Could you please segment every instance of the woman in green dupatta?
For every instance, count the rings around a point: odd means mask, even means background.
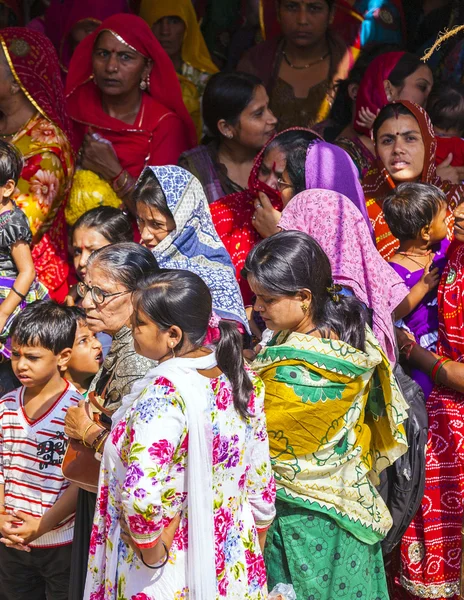
[[[389,511],[375,488],[379,473],[405,452],[407,445],[403,423],[407,417],[407,405],[396,384],[388,359],[367,325],[364,305],[346,290],[333,284],[329,260],[316,241],[302,232],[284,231],[262,241],[248,256],[245,267],[248,282],[256,296],[255,309],[276,335],[252,365],[266,384],[265,406],[271,455],[277,486],[277,516],[268,533],[265,558],[270,588],[281,581],[294,584],[298,600],[359,600],[389,600],[380,543],[392,525]]]

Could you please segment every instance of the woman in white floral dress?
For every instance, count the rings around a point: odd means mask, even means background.
[[[123,405],[113,417],[113,429],[103,455],[96,514],[92,533],[85,599],[146,600],[212,600],[216,599],[257,600],[267,598],[266,575],[261,551],[267,529],[274,518],[275,485],[272,474],[263,405],[264,388],[260,379],[244,367],[240,336],[234,323],[220,321],[221,338],[214,351],[202,346],[211,318],[211,298],[208,288],[197,275],[186,271],[166,271],[161,274],[148,275],[134,295],[133,333],[137,352],[159,362],[123,401]],[[171,545],[170,526],[180,513],[181,519]]]

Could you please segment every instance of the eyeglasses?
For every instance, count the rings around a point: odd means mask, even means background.
[[[77,287],[77,292],[80,297],[83,298],[89,293],[91,294],[91,297],[94,303],[97,305],[103,304],[107,298],[123,295],[131,292],[131,290],[121,292],[111,293],[107,293],[100,289],[99,287],[95,286],[94,287],[88,286],[83,282],[78,282]]]
[[[290,183],[284,181],[283,179],[279,178],[277,180],[277,186],[278,190],[282,192],[284,189],[289,188],[293,188],[294,186]]]

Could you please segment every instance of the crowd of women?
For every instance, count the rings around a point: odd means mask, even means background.
[[[23,4],[4,0],[0,6],[0,179],[6,171],[1,144],[16,147],[18,168],[0,188],[0,396],[19,386],[12,368],[9,332],[22,308],[47,296],[59,304],[81,307],[93,354],[103,357],[98,372],[81,377],[78,366],[64,374],[87,400],[68,409],[64,425],[67,437],[94,451],[101,462],[98,488],[82,485],[77,494],[68,595],[71,600],[266,599],[273,588],[289,600],[459,599],[464,508],[464,366],[464,32],[462,1],[343,0],[205,1],[55,0]],[[427,409],[429,427],[423,499],[390,553],[381,546],[393,524],[392,498],[378,492],[381,479],[392,477],[394,462],[411,453],[406,426],[411,414],[398,371]],[[420,59],[444,26],[459,28],[426,62]],[[9,532],[2,528],[0,542],[8,544]],[[89,400],[99,419],[89,416]]]

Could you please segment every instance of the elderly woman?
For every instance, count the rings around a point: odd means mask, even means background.
[[[344,294],[340,286],[333,285],[330,261],[317,242],[302,232],[284,231],[262,241],[248,256],[245,267],[246,276],[256,296],[254,307],[276,335],[252,365],[265,383],[265,405],[271,457],[277,485],[276,518],[268,533],[265,557],[269,587],[281,582],[292,583],[298,598],[310,598],[316,590],[318,600],[351,599],[388,600],[388,593],[380,543],[392,525],[390,513],[375,487],[379,473],[405,452],[407,445],[403,423],[407,417],[407,406],[396,385],[388,359],[365,322],[366,311],[359,299]]]
[[[81,147],[80,164],[84,171],[78,172],[79,184],[84,191],[93,188],[95,181],[100,183],[104,202],[123,202],[132,210],[131,194],[137,179],[146,164],[159,165],[176,163],[182,152],[196,145],[195,127],[184,105],[179,84],[172,63],[143,19],[129,14],[119,14],[107,19],[77,47],[70,64],[66,87],[68,111],[76,126]],[[73,202],[80,202],[79,195],[72,196]]]
[[[110,350],[90,387],[89,392],[94,391],[99,402],[106,412],[102,415],[103,420],[120,406],[123,396],[129,393],[133,383],[144,376],[153,363],[135,352],[132,334],[129,324],[133,310],[129,295],[136,289],[137,282],[145,273],[158,271],[158,264],[151,252],[139,245],[128,242],[104,247],[92,254],[87,263],[85,279],[78,284],[78,291],[82,298],[89,328],[93,333],[104,332],[112,336],[113,342]],[[95,508],[96,496],[80,489],[77,508],[70,588],[70,599],[82,599],[87,568],[90,535]],[[102,428],[90,420],[83,402],[81,405],[69,411],[66,416],[66,432],[69,437],[86,442],[90,447],[103,433]]]
[[[419,182],[433,184],[439,188],[446,194],[448,206],[448,227],[450,239],[453,233],[452,212],[464,200],[464,185],[452,184],[448,181],[442,181],[438,175],[435,165],[436,141],[432,124],[425,110],[416,104],[403,100],[385,106],[380,112],[374,123],[373,134],[377,155],[377,159],[363,179],[362,184],[366,198],[368,214],[375,234],[377,249],[384,258],[389,259],[399,247],[399,241],[394,237],[385,221],[382,208],[383,201],[398,184],[406,182]]]
[[[67,242],[63,210],[74,171],[74,159],[71,145],[72,135],[71,125],[65,111],[63,90],[57,56],[51,43],[43,34],[23,28],[7,28],[0,31],[1,48],[0,53],[0,78],[3,83],[0,92],[0,136],[17,147],[24,157],[24,166],[14,194],[12,198],[25,213],[28,218],[33,237],[32,254],[38,278],[48,289],[51,297],[58,301],[63,301],[68,291],[67,279],[69,271],[67,260]]]

